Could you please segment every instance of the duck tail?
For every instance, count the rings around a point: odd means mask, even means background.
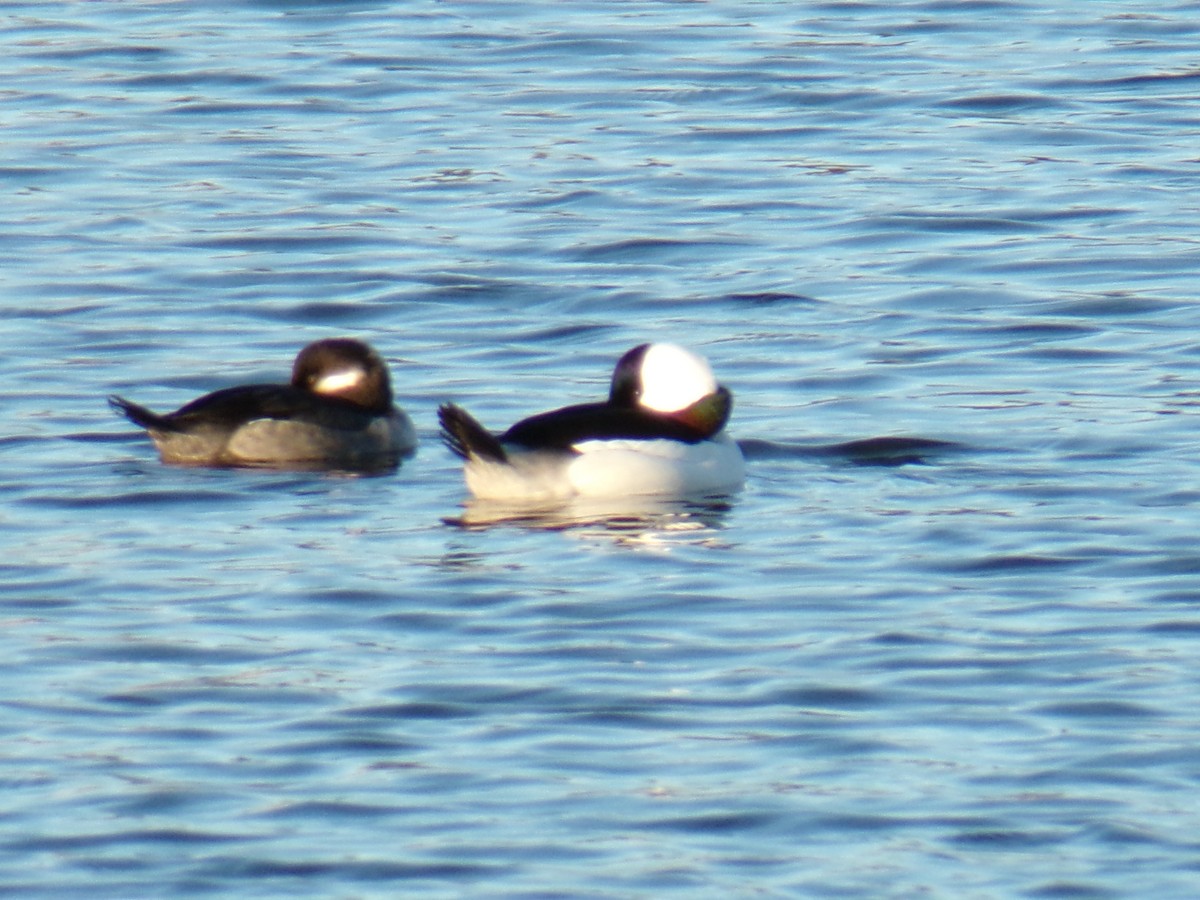
[[[441,437],[446,446],[456,455],[466,460],[478,458],[499,462],[507,462],[507,456],[500,441],[463,409],[450,403],[439,406],[438,415],[441,426]]]
[[[172,430],[169,420],[140,405],[116,395],[108,396],[108,404],[116,412],[124,416],[135,424],[147,429],[166,431]]]

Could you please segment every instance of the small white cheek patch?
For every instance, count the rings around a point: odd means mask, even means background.
[[[362,383],[364,375],[360,369],[345,369],[334,371],[324,375],[314,383],[313,390],[318,393],[337,394],[356,387]]]

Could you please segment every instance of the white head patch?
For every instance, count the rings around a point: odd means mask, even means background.
[[[364,378],[364,371],[356,366],[351,368],[337,369],[324,374],[316,380],[313,386],[313,391],[317,393],[335,395],[354,388],[361,384]]]
[[[642,393],[639,401],[642,406],[661,413],[679,412],[718,389],[718,385],[707,361],[702,357],[678,345],[659,343],[649,346],[643,358],[641,368]]]

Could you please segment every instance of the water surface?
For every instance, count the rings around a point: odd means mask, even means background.
[[[2,642],[0,889],[19,897],[239,896],[1194,897],[1197,891],[1200,601],[1194,413],[1200,400],[1197,69],[1195,4],[1065,3],[438,3],[12,4],[4,27],[0,239]],[[702,349],[737,398],[731,428],[749,459],[745,491],[724,501],[511,517],[467,504],[458,467],[435,438],[435,405],[452,398],[498,429],[529,413],[602,396],[615,358],[644,340],[675,340]],[[362,336],[383,352],[423,445],[395,474],[373,478],[168,468],[103,402],[114,391],[165,410],[219,386],[282,378],[303,343],[332,333]]]

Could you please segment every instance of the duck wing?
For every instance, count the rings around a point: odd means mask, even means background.
[[[212,430],[232,430],[252,421],[264,419],[283,419],[316,424],[335,429],[356,430],[367,427],[373,418],[371,414],[352,403],[335,397],[318,396],[293,386],[264,384],[239,386],[221,390],[205,395],[168,414],[157,414],[140,405],[116,396],[108,398],[112,407],[140,426],[162,432],[187,432],[199,429]]]
[[[671,416],[640,409],[597,403],[572,406],[530,417],[515,424],[499,440],[506,444],[511,443],[534,449],[548,449],[569,450],[577,444],[591,440],[641,440],[666,439],[695,444],[709,436],[689,422]]]

